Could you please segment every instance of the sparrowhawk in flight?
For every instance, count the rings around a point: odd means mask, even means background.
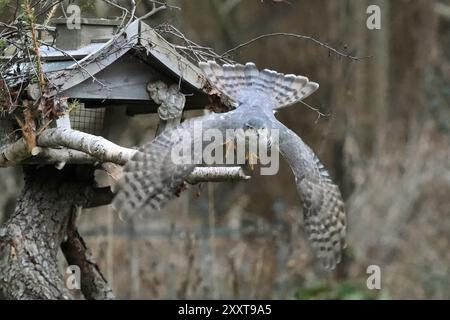
[[[303,204],[303,218],[307,236],[317,256],[326,268],[334,268],[341,258],[341,251],[345,247],[346,219],[342,197],[338,187],[332,180],[316,155],[296,134],[277,120],[275,116],[275,110],[294,104],[305,98],[318,89],[319,85],[302,76],[286,75],[267,69],[259,71],[253,63],[242,64],[225,64],[221,66],[212,61],[200,62],[200,66],[211,85],[233,102],[235,108],[225,113],[213,113],[184,121],[174,129],[164,131],[151,142],[143,146],[125,166],[123,175],[116,187],[118,191],[112,204],[123,218],[138,213],[157,211],[176,195],[185,179],[198,164],[191,161],[176,164],[171,158],[171,149],[183,142],[183,134],[193,132],[195,125],[201,123],[203,130],[213,128],[223,132],[229,129],[240,129],[264,136],[274,129],[278,130],[279,141],[276,147],[292,169],[297,189]],[[191,140],[192,144],[196,143],[200,136]]]

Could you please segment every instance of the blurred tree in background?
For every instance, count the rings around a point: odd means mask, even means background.
[[[193,41],[214,48],[218,54],[265,33],[286,32],[312,36],[350,55],[368,58],[357,61],[339,56],[309,41],[286,37],[263,38],[232,53],[234,60],[242,63],[253,61],[261,68],[270,68],[280,72],[304,75],[320,84],[320,89],[305,102],[327,115],[319,118],[317,113],[301,104],[282,110],[278,117],[302,137],[320,157],[340,186],[346,200],[349,219],[349,246],[343,261],[334,272],[328,273],[320,270],[315,262],[293,213],[302,209],[289,168],[283,164],[278,175],[267,177],[254,176],[248,183],[227,183],[193,188],[164,210],[159,221],[136,222],[125,226],[108,207],[82,216],[81,228],[118,297],[130,298],[450,298],[450,200],[450,38],[450,1],[406,0],[347,0],[249,1],[230,0],[174,1],[168,2],[181,8],[164,11],[146,22],[153,26],[172,24]],[[130,120],[122,136],[124,144],[139,145],[155,132],[156,119],[152,115]],[[121,14],[104,1],[82,1],[82,16],[112,17]],[[382,290],[373,292],[366,288],[366,267],[373,264],[380,266],[382,273]],[[368,30],[366,8],[373,3],[381,7],[381,30]],[[14,197],[15,185],[5,178],[0,181],[9,192],[0,196],[2,207]],[[142,1],[136,15],[142,15],[151,9],[150,2]],[[12,179],[13,173],[0,170],[0,176]],[[0,15],[2,21],[9,13],[5,10]]]

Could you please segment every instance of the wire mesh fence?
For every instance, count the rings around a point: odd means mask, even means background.
[[[80,231],[95,252],[95,257],[118,296],[122,298],[183,299],[187,298],[196,299],[293,298],[304,278],[301,272],[314,261],[296,224],[291,223],[289,214],[285,219],[275,219],[271,221],[263,219],[237,224],[227,222],[219,217],[215,224],[211,226],[209,214],[203,215],[197,212],[195,215],[181,216],[176,219],[170,216],[163,216],[159,218],[131,221],[126,223],[112,219],[99,218],[98,224],[90,219],[89,224],[82,224]],[[106,217],[114,216],[112,210],[108,208]]]
[[[80,104],[75,110],[70,113],[70,117],[71,127],[74,129],[91,134],[98,135],[102,134],[104,123],[105,112],[105,108],[86,108],[84,104]]]

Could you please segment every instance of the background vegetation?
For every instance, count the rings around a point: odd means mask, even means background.
[[[153,26],[165,23],[174,25],[195,42],[213,47],[219,53],[264,33],[287,32],[310,35],[352,55],[371,57],[358,61],[340,57],[308,41],[282,37],[276,37],[260,40],[237,51],[233,57],[238,62],[254,61],[258,66],[307,76],[320,84],[320,89],[306,101],[329,116],[318,117],[317,113],[300,104],[281,111],[278,117],[302,137],[320,157],[340,186],[346,200],[349,227],[348,246],[343,261],[334,272],[324,272],[317,264],[304,238],[301,222],[295,219],[301,206],[289,168],[284,163],[276,176],[255,177],[248,182],[204,185],[192,188],[151,220],[123,223],[109,207],[83,211],[80,230],[117,295],[123,298],[272,298],[309,299],[450,298],[450,200],[450,18],[448,1],[409,0],[351,0],[233,1],[169,1],[180,8],[163,11],[147,22]],[[155,134],[156,115],[131,118],[120,137],[124,145],[141,145]],[[0,221],[12,210],[21,182],[20,171],[3,168],[0,172]],[[83,16],[111,17],[121,14],[103,1],[82,1]],[[366,288],[366,267],[373,263],[382,269],[382,290],[373,292]],[[382,30],[368,30],[366,8],[370,3],[381,6]],[[11,13],[1,0],[0,21],[5,21]],[[150,9],[144,0],[136,13],[141,16]]]

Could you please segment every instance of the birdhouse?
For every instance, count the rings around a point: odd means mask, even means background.
[[[172,45],[146,24],[138,20],[133,22],[122,30],[117,30],[121,21],[102,19],[82,19],[80,29],[69,29],[66,19],[54,19],[56,38],[54,45],[42,45],[40,49],[44,71],[48,80],[52,85],[50,95],[67,102],[68,114],[56,120],[53,126],[70,128],[96,135],[108,136],[114,128],[112,120],[116,123],[123,117],[157,112],[162,119],[180,116],[183,110],[202,109],[208,103],[207,94],[204,88],[206,82],[199,68],[177,52]],[[5,143],[13,130],[12,123],[6,115],[0,115],[0,145]],[[157,90],[165,90],[179,96],[175,100],[179,113],[164,109],[174,107],[161,100],[161,93]],[[28,94],[33,100],[39,99],[40,91],[37,85],[29,85]]]

